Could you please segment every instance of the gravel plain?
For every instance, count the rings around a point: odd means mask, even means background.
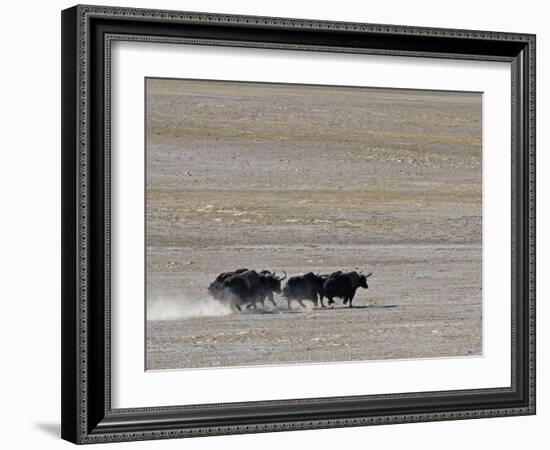
[[[467,93],[208,81],[147,79],[146,194],[147,286],[146,369],[165,369],[480,355],[482,351],[482,273],[481,93]],[[208,297],[206,288],[218,273],[241,267],[285,271],[291,276],[309,271],[328,272],[340,269],[373,271],[368,290],[359,290],[352,310],[337,302],[335,309],[303,309],[296,304],[289,312],[283,299],[276,296],[278,307],[236,315]]]

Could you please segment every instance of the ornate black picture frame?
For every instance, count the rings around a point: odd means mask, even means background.
[[[535,414],[535,35],[524,34],[275,18],[87,6],[76,6],[62,12],[62,437],[76,444],[322,428]],[[111,408],[110,299],[110,55],[111,43],[116,40],[264,48],[327,52],[337,52],[511,62],[512,71],[512,212],[512,297],[511,386],[502,388],[287,400],[129,409]]]

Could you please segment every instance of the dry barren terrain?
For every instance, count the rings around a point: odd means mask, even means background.
[[[146,194],[147,244],[147,318],[146,357],[147,369],[159,369],[380,359],[478,355],[482,352],[481,241],[481,93],[464,93],[205,81],[148,79],[147,84]],[[359,290],[352,310],[338,302],[335,309],[294,308],[288,312],[280,296],[275,299],[280,307],[235,315],[207,296],[207,286],[218,273],[241,267],[301,273],[359,269],[373,271],[368,290]]]

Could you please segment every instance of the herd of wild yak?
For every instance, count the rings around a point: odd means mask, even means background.
[[[348,272],[337,271],[330,274],[315,274],[310,272],[303,275],[290,277],[287,281],[285,288],[281,289],[281,283],[287,276],[286,271],[283,277],[279,277],[275,272],[265,270],[258,272],[244,268],[233,271],[221,273],[209,286],[208,291],[213,298],[229,306],[234,310],[242,311],[243,307],[247,309],[254,308],[259,304],[263,307],[266,299],[276,306],[273,293],[281,294],[286,300],[290,310],[292,300],[296,300],[301,306],[305,308],[304,300],[312,301],[316,307],[320,301],[322,308],[326,307],[322,301],[326,297],[330,306],[334,303],[334,298],[341,298],[351,309],[356,290],[360,287],[368,289],[367,279],[372,273],[365,274],[356,271]]]

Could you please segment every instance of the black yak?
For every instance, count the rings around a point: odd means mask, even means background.
[[[342,298],[345,305],[349,302],[349,308],[353,307],[352,302],[357,289],[360,287],[368,289],[367,278],[371,276],[372,272],[365,274],[354,271],[353,272],[343,273],[342,272],[332,274],[323,283],[323,295],[328,298],[328,304],[330,305],[334,303],[334,297]]]

